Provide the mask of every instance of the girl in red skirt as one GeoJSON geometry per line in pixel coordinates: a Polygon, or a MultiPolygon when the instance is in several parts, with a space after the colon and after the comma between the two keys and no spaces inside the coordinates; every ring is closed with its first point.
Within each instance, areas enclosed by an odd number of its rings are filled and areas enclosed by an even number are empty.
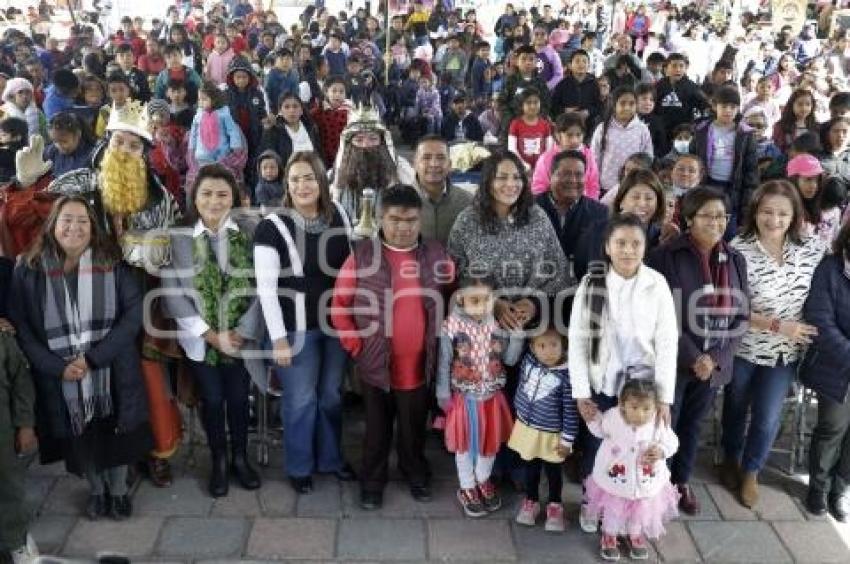
{"type": "Polygon", "coordinates": [[[445,436],[447,449],[455,454],[460,486],[456,496],[468,517],[482,517],[501,508],[501,500],[490,478],[495,457],[500,447],[510,436],[513,423],[509,406],[502,392],[506,378],[504,366],[516,364],[524,343],[521,337],[512,335],[510,339],[499,328],[493,316],[494,296],[494,285],[490,277],[473,277],[461,281],[453,310],[443,324],[440,343],[437,383],[437,398],[446,415],[445,436]]]}

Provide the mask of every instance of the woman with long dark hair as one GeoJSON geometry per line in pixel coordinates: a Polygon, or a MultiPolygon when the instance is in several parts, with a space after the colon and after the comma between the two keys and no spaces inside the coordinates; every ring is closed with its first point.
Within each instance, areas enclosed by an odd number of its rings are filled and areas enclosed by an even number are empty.
{"type": "MultiPolygon", "coordinates": [[[[569,344],[568,356],[573,396],[577,401],[582,418],[586,422],[593,420],[596,413],[605,411],[616,405],[620,388],[626,379],[652,374],[660,392],[659,416],[669,423],[674,396],[678,332],[673,298],[664,277],[643,263],[646,246],[646,233],[644,223],[634,214],[615,215],[609,222],[603,237],[605,262],[592,265],[589,273],[583,278],[575,295],[569,327],[569,344]]],[[[586,478],[591,472],[600,441],[585,429],[579,436],[583,451],[581,475],[586,478]]],[[[597,522],[586,513],[584,504],[579,519],[584,532],[596,532],[597,522]]]]}
{"type": "Polygon", "coordinates": [[[87,479],[90,487],[85,513],[92,521],[108,514],[117,521],[128,518],[132,513],[127,484],[128,465],[144,459],[153,446],[139,352],[135,342],[142,328],[142,295],[140,286],[129,266],[120,261],[117,249],[102,228],[89,202],[81,196],[63,196],[54,204],[41,236],[15,268],[10,303],[10,311],[20,344],[31,366],[38,404],[36,427],[39,440],[41,462],[45,464],[64,460],[67,471],[87,479]]]}
{"type": "Polygon", "coordinates": [[[455,260],[461,277],[486,272],[493,276],[499,295],[495,309],[496,317],[505,329],[520,329],[540,313],[541,298],[555,295],[567,287],[567,262],[550,221],[543,210],[535,204],[523,163],[515,154],[505,151],[493,153],[483,164],[481,186],[475,195],[472,205],[459,214],[450,233],[447,246],[449,253],[455,260]]]}

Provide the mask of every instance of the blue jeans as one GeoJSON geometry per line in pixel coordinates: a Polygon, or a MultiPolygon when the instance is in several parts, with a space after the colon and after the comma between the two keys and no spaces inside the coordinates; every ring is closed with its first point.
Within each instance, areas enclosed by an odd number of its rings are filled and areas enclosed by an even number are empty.
{"type": "Polygon", "coordinates": [[[722,436],[721,441],[726,460],[740,461],[743,472],[759,472],[763,467],[779,429],[783,404],[796,373],[796,363],[786,364],[779,363],[774,367],[756,365],[740,358],[734,358],[732,381],[725,387],[722,422],[722,436]],[[747,412],[751,412],[749,427],[747,430],[747,412]]]}
{"type": "Polygon", "coordinates": [[[288,335],[289,343],[295,353],[290,366],[277,368],[279,378],[282,385],[281,417],[284,427],[284,448],[286,472],[290,477],[306,477],[315,472],[336,472],[344,465],[340,447],[341,433],[341,383],[347,357],[337,338],[325,335],[321,330],[309,330],[288,335]]]}

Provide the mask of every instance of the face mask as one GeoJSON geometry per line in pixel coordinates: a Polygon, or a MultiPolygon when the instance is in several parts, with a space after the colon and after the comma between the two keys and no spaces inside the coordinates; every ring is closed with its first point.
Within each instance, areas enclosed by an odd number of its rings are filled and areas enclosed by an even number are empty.
{"type": "Polygon", "coordinates": [[[674,146],[675,150],[679,153],[689,153],[690,141],[686,140],[674,140],[674,146]]]}

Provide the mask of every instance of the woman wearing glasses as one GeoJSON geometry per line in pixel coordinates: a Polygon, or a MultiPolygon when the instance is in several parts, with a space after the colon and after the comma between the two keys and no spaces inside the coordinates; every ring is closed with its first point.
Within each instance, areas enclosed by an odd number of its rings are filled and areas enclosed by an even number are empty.
{"type": "Polygon", "coordinates": [[[809,293],[814,271],[826,252],[826,244],[817,237],[803,237],[804,212],[800,196],[792,184],[782,179],[764,183],[753,195],[742,233],[731,242],[731,246],[745,256],[750,294],[750,327],[744,335],[736,352],[731,383],[725,388],[722,427],[722,445],[725,457],[720,476],[724,485],[739,494],[743,506],[752,507],[758,500],[757,476],[764,464],[779,427],[783,402],[796,373],[797,363],[803,349],[817,334],[817,328],[802,321],[803,305],[809,293]],[[751,420],[747,426],[748,412],[751,420]]]}
{"type": "Polygon", "coordinates": [[[704,186],[687,191],[681,202],[681,215],[685,228],[684,233],[651,253],[646,264],[664,275],[679,304],[679,319],[681,330],[679,338],[675,397],[671,412],[673,429],[680,440],[680,448],[671,461],[671,479],[681,494],[680,509],[691,516],[700,511],[699,503],[692,489],[688,485],[696,457],[702,421],[713,403],[718,387],[727,384],[732,378],[733,355],[746,325],[749,314],[747,300],[747,272],[745,258],[722,240],[729,218],[725,196],[720,192],[704,186]]]}

